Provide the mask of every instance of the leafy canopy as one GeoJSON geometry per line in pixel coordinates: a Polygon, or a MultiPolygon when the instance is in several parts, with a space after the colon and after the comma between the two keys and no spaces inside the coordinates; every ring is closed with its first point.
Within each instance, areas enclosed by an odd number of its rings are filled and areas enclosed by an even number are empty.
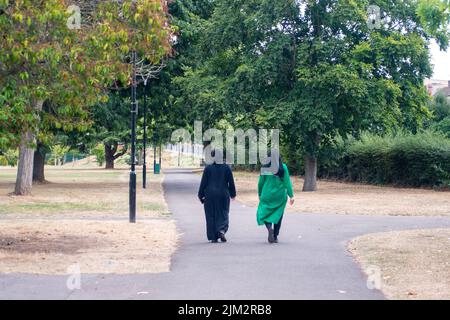
{"type": "Polygon", "coordinates": [[[1,147],[17,143],[21,133],[28,128],[37,128],[39,123],[38,112],[35,107],[38,101],[50,101],[58,109],[55,114],[83,114],[84,108],[104,99],[106,90],[118,81],[126,85],[130,83],[130,71],[129,56],[131,51],[135,50],[150,63],[155,63],[168,53],[170,46],[170,36],[173,31],[167,22],[167,15],[160,0],[141,0],[105,1],[99,2],[91,15],[90,24],[82,24],[82,28],[78,30],[68,28],[67,24],[70,14],[67,10],[70,1],[62,0],[0,0],[0,101],[1,147]]]}

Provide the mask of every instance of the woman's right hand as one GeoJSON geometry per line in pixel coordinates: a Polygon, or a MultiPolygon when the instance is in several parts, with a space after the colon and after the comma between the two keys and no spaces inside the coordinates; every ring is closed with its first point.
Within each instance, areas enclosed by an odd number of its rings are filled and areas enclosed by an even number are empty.
{"type": "Polygon", "coordinates": [[[295,199],[293,198],[291,198],[289,199],[289,203],[292,207],[294,205],[295,201],[295,199]]]}

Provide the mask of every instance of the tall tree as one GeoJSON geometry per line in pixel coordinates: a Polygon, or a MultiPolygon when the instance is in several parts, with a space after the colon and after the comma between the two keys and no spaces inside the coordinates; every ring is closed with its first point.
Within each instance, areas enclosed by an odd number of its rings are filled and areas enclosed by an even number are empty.
{"type": "Polygon", "coordinates": [[[56,105],[49,99],[44,103],[42,111],[38,114],[40,121],[37,136],[36,148],[34,152],[33,169],[33,182],[40,183],[46,182],[45,177],[45,162],[46,156],[50,151],[51,145],[64,139],[66,145],[74,144],[73,138],[78,135],[82,135],[91,126],[92,120],[89,118],[90,114],[86,108],[63,108],[56,105]]]}
{"type": "Polygon", "coordinates": [[[433,113],[433,118],[430,120],[428,125],[435,130],[440,131],[448,137],[450,138],[450,100],[444,92],[439,92],[434,98],[431,104],[431,109],[433,113]]]}
{"type": "Polygon", "coordinates": [[[32,184],[33,158],[37,134],[41,120],[39,116],[45,101],[49,100],[61,108],[67,110],[73,108],[77,109],[93,105],[115,81],[119,80],[123,83],[129,83],[130,67],[127,57],[131,50],[135,50],[149,61],[155,63],[165,55],[169,47],[171,29],[168,25],[163,3],[159,0],[134,0],[92,2],[80,1],[80,5],[88,3],[93,4],[94,11],[89,12],[89,24],[82,24],[82,29],[76,30],[68,28],[68,22],[71,17],[67,11],[69,2],[64,0],[0,0],[0,78],[1,96],[13,98],[4,101],[1,119],[12,116],[13,124],[7,126],[10,140],[19,142],[20,155],[15,193],[21,195],[30,194],[32,184]]]}
{"type": "Polygon", "coordinates": [[[108,102],[96,105],[92,110],[93,112],[93,124],[88,138],[96,143],[103,143],[105,151],[105,159],[106,169],[114,169],[114,164],[115,160],[124,155],[127,151],[130,138],[129,127],[129,104],[130,104],[128,92],[113,90],[109,95],[108,102]],[[122,146],[121,150],[118,146],[122,146]]]}
{"type": "MultiPolygon", "coordinates": [[[[201,39],[205,29],[205,22],[212,16],[215,0],[179,0],[169,2],[168,8],[170,16],[170,23],[177,29],[172,46],[172,56],[165,61],[165,66],[156,78],[150,80],[146,88],[148,97],[148,141],[156,147],[170,141],[173,130],[183,127],[192,128],[193,120],[195,120],[195,109],[181,101],[185,96],[180,90],[179,81],[188,69],[198,65],[203,57],[199,49],[201,39]]],[[[144,86],[140,85],[140,98],[144,95],[144,86]]],[[[140,101],[140,114],[142,117],[142,101],[140,101]]],[[[142,131],[139,136],[142,138],[142,131]]]]}
{"type": "Polygon", "coordinates": [[[268,0],[218,0],[213,14],[205,25],[202,63],[186,72],[185,77],[179,80],[184,95],[178,100],[197,111],[197,116],[212,122],[225,118],[236,125],[277,127],[283,130],[283,142],[291,149],[300,150],[304,157],[305,180],[304,191],[316,191],[317,154],[324,143],[333,139],[338,135],[356,134],[364,129],[379,131],[391,130],[396,126],[404,126],[413,131],[417,130],[430,115],[427,105],[429,99],[422,81],[432,74],[429,51],[429,42],[434,36],[444,48],[448,43],[448,32],[443,27],[448,16],[445,12],[439,22],[430,23],[427,1],[406,0],[402,2],[337,0],[272,1],[268,0]],[[379,27],[372,28],[368,12],[369,5],[379,5],[381,14],[379,27]]]}

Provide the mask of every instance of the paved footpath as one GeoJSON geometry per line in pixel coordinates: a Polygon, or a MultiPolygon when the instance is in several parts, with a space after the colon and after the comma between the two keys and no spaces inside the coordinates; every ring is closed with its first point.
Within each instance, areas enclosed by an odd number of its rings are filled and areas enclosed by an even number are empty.
{"type": "Polygon", "coordinates": [[[205,241],[205,226],[203,210],[196,197],[200,176],[189,171],[174,170],[166,172],[164,187],[167,201],[182,234],[180,248],[173,258],[172,272],[154,275],[82,275],[82,289],[70,292],[66,287],[66,276],[42,276],[18,274],[0,276],[0,299],[16,298],[47,299],[236,299],[385,299],[380,291],[367,289],[365,276],[346,249],[347,241],[359,235],[377,232],[423,228],[450,227],[450,218],[440,217],[383,217],[305,214],[286,214],[279,245],[267,244],[265,228],[256,227],[254,208],[248,208],[237,202],[231,207],[231,223],[228,243],[210,244],[205,241]]]}

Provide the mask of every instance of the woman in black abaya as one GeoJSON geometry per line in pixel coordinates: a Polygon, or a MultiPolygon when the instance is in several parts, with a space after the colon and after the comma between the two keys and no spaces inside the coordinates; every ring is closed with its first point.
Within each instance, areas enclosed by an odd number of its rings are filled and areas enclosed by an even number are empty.
{"type": "Polygon", "coordinates": [[[218,150],[214,150],[213,155],[215,160],[213,164],[207,165],[204,171],[198,193],[198,197],[204,206],[207,228],[207,237],[210,242],[217,243],[219,238],[223,242],[227,241],[225,235],[229,227],[229,216],[230,198],[234,200],[236,196],[236,192],[233,175],[231,169],[223,160],[223,153],[218,150]]]}

